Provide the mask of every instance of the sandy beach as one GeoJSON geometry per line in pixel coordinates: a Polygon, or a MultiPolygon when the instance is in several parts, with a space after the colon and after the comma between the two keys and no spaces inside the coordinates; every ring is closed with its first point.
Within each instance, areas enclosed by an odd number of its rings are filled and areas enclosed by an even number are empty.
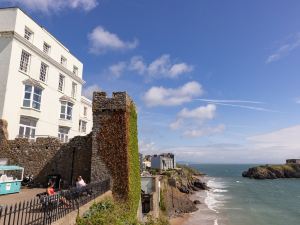
{"type": "Polygon", "coordinates": [[[190,215],[191,214],[184,214],[186,215],[182,215],[182,216],[170,219],[170,224],[173,225],[180,225],[185,224],[185,223],[188,219],[190,215]]]}

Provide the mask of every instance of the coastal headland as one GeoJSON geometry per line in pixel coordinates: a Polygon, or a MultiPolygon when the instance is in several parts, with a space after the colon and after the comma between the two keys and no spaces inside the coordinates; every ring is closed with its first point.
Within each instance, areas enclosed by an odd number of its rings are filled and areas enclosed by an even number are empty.
{"type": "Polygon", "coordinates": [[[242,176],[254,179],[268,179],[289,178],[300,178],[300,164],[295,163],[293,164],[272,165],[268,165],[258,166],[250,168],[242,173],[242,176]]]}
{"type": "Polygon", "coordinates": [[[162,185],[161,190],[161,202],[160,209],[164,212],[167,217],[172,219],[176,218],[181,221],[187,219],[188,213],[192,213],[198,210],[199,205],[203,204],[202,199],[196,199],[192,198],[192,194],[201,191],[210,189],[202,179],[204,175],[192,168],[182,165],[177,165],[177,169],[166,171],[162,173],[161,182],[162,185]]]}

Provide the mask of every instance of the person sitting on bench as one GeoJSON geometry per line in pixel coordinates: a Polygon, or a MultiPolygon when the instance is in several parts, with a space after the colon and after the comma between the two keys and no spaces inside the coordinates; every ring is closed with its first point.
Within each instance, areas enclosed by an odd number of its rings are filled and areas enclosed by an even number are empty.
{"type": "Polygon", "coordinates": [[[66,200],[67,199],[63,197],[56,193],[54,189],[54,182],[50,181],[48,187],[46,191],[48,195],[49,196],[53,196],[57,194],[58,196],[58,198],[64,205],[69,206],[70,206],[70,203],[66,200]]]}
{"type": "Polygon", "coordinates": [[[86,184],[84,180],[83,180],[81,176],[79,176],[77,177],[76,186],[78,188],[82,188],[86,186],[86,184]]]}

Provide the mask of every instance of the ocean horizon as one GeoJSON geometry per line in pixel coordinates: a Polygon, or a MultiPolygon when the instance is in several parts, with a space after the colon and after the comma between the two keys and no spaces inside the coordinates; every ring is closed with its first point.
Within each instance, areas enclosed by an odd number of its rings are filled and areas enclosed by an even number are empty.
{"type": "MultiPolygon", "coordinates": [[[[205,203],[210,210],[216,215],[212,225],[298,225],[300,217],[300,179],[287,179],[265,180],[256,180],[242,177],[242,172],[257,164],[188,164],[206,174],[206,181],[211,190],[206,192],[205,203]]],[[[190,224],[196,224],[197,219],[203,212],[199,211],[190,216],[190,224]]]]}

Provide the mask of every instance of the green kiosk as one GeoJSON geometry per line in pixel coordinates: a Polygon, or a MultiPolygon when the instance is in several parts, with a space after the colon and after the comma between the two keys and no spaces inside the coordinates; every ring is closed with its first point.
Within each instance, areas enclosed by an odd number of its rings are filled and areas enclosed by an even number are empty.
{"type": "Polygon", "coordinates": [[[11,165],[0,165],[0,195],[2,195],[16,193],[20,192],[21,187],[21,183],[23,179],[24,172],[24,168],[22,167],[11,165]]]}

